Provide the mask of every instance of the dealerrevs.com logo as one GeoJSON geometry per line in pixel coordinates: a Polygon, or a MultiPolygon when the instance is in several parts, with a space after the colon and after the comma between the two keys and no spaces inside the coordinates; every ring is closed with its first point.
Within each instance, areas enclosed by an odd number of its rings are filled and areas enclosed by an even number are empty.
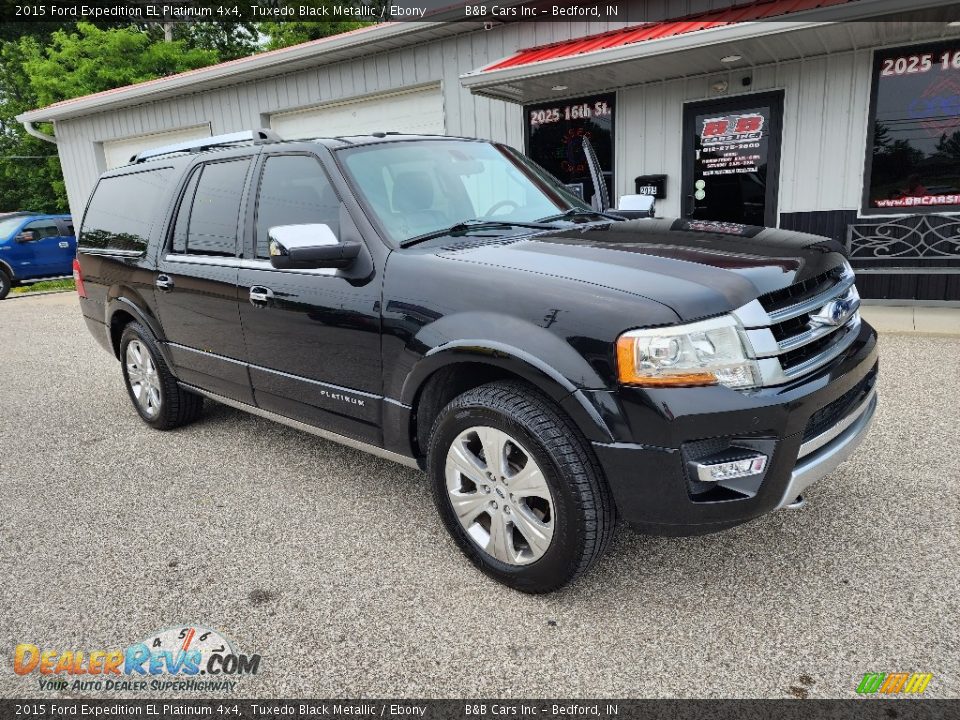
{"type": "Polygon", "coordinates": [[[198,626],[167,628],[152,634],[142,641],[121,649],[65,650],[46,648],[27,643],[17,644],[14,653],[14,672],[21,676],[37,676],[40,690],[102,691],[125,692],[188,691],[206,692],[234,690],[242,676],[255,675],[260,671],[261,658],[260,654],[244,654],[236,651],[232,642],[219,632],[198,626]]]}

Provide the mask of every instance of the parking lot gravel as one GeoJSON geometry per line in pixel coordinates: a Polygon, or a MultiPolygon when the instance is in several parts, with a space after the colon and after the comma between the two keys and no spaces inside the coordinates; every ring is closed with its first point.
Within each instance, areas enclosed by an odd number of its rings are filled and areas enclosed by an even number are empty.
{"type": "Polygon", "coordinates": [[[240,680],[236,697],[851,697],[864,672],[933,672],[927,696],[960,697],[960,337],[881,336],[880,408],[874,428],[856,456],[808,492],[804,509],[778,512],[726,533],[692,538],[651,538],[621,526],[608,555],[578,583],[552,596],[525,596],[489,581],[462,558],[436,516],[425,477],[415,471],[210,402],[201,422],[170,433],[154,432],[141,422],[126,397],[118,363],[95,343],[82,321],[74,293],[3,301],[0,310],[0,695],[8,697],[117,697],[123,694],[40,691],[36,674],[21,678],[12,672],[12,648],[22,642],[59,650],[122,648],[164,628],[195,624],[219,630],[244,652],[262,654],[260,673],[240,680]]]}

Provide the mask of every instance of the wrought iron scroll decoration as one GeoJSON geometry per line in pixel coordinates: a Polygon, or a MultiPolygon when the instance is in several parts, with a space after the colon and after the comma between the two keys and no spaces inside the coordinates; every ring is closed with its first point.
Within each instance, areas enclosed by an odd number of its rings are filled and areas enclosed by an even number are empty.
{"type": "Polygon", "coordinates": [[[876,260],[915,260],[919,259],[960,260],[960,217],[937,215],[915,215],[881,223],[855,223],[848,226],[847,249],[849,257],[876,260]]]}

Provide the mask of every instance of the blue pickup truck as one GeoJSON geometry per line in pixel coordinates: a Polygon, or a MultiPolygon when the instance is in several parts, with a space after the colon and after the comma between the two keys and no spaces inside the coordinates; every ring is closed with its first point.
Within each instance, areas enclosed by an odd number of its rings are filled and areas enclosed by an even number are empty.
{"type": "Polygon", "coordinates": [[[0,300],[5,298],[13,286],[48,279],[71,275],[76,252],[76,239],[72,218],[68,215],[51,215],[26,212],[0,214],[0,300]]]}

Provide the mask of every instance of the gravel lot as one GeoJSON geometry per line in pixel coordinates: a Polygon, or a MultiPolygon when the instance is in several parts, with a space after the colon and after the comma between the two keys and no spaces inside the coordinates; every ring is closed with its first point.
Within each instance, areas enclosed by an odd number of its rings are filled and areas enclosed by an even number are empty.
{"type": "Polygon", "coordinates": [[[44,696],[36,681],[12,673],[12,649],[21,641],[63,650],[123,647],[165,627],[196,623],[223,631],[243,652],[263,654],[262,674],[242,680],[237,697],[539,696],[585,697],[850,697],[864,672],[919,671],[934,673],[927,696],[960,697],[960,462],[960,338],[884,335],[879,418],[857,456],[809,493],[805,509],[774,514],[720,535],[675,539],[651,538],[622,527],[607,558],[578,584],[550,597],[530,597],[502,588],[475,571],[448,540],[433,509],[426,480],[416,472],[210,402],[202,422],[172,433],[154,432],[140,422],[125,394],[118,365],[88,336],[73,293],[3,301],[0,310],[0,696],[44,696]]]}

